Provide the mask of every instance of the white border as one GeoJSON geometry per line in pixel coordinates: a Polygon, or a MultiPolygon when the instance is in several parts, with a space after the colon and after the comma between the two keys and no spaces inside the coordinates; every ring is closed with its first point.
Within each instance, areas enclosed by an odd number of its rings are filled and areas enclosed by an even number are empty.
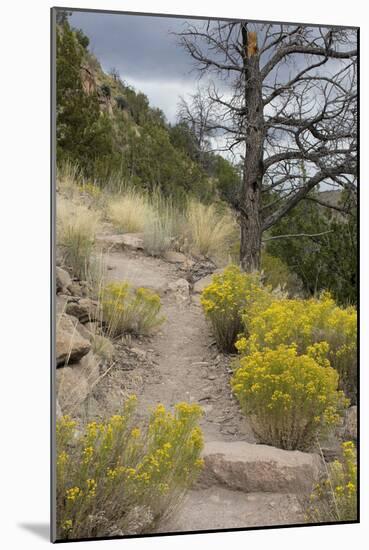
{"type": "MultiPolygon", "coordinates": [[[[0,92],[1,104],[2,167],[0,206],[2,266],[0,271],[2,296],[0,314],[2,343],[1,352],[1,486],[0,496],[1,539],[4,548],[26,548],[30,550],[48,544],[47,540],[21,525],[32,524],[45,532],[49,519],[49,51],[49,9],[54,4],[47,0],[11,2],[1,8],[2,22],[0,51],[2,55],[0,92]]],[[[178,0],[174,2],[159,0],[132,0],[122,1],[71,0],[65,4],[72,7],[232,17],[361,26],[361,208],[362,216],[361,239],[361,262],[362,266],[361,313],[363,330],[361,379],[362,437],[362,525],[297,528],[263,531],[78,543],[78,548],[86,547],[140,549],[203,548],[206,543],[216,548],[231,547],[235,550],[247,547],[292,549],[298,546],[300,550],[333,546],[337,550],[353,547],[362,548],[368,535],[368,432],[369,402],[366,389],[368,385],[368,357],[365,328],[369,326],[368,310],[369,290],[365,275],[368,271],[368,254],[365,250],[368,233],[369,179],[367,164],[368,140],[368,112],[369,22],[363,3],[358,1],[310,0],[304,3],[293,0],[250,2],[235,0],[231,3],[217,0],[178,0]]]]}

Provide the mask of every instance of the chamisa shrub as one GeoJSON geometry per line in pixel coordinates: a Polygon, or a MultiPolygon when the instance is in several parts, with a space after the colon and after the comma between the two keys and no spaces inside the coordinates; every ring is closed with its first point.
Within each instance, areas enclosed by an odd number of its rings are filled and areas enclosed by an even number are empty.
{"type": "Polygon", "coordinates": [[[152,413],[147,429],[134,424],[135,395],[127,400],[121,415],[116,415],[101,423],[93,422],[77,431],[76,423],[69,417],[61,417],[57,423],[57,523],[58,539],[75,539],[140,533],[150,528],[175,506],[201,470],[203,463],[200,455],[203,444],[202,432],[198,426],[198,421],[202,413],[201,408],[195,404],[178,403],[173,413],[167,412],[162,404],[152,413]]]}
{"type": "Polygon", "coordinates": [[[201,302],[206,316],[211,324],[218,348],[223,351],[228,352],[235,352],[235,342],[243,327],[242,320],[242,316],[250,305],[256,301],[260,302],[271,299],[267,289],[262,288],[257,274],[248,274],[241,272],[240,268],[235,265],[229,265],[221,274],[217,274],[213,276],[211,284],[202,291],[201,302]]]}
{"type": "Polygon", "coordinates": [[[310,497],[310,501],[307,507],[306,521],[311,522],[326,522],[351,521],[357,519],[357,465],[356,450],[352,441],[342,442],[342,458],[335,461],[328,465],[326,477],[319,483],[315,487],[313,492],[310,497]]]}
{"type": "Polygon", "coordinates": [[[311,447],[316,438],[339,421],[341,411],[347,404],[342,392],[337,391],[338,374],[322,357],[317,346],[308,349],[308,355],[298,355],[295,347],[282,345],[274,349],[267,349],[246,355],[240,358],[239,367],[235,372],[231,381],[233,391],[240,403],[241,407],[250,420],[254,433],[261,443],[272,445],[285,449],[296,449],[305,450],[311,447]]]}
{"type": "Polygon", "coordinates": [[[129,332],[140,334],[147,334],[154,328],[158,326],[164,321],[164,317],[160,315],[161,303],[159,295],[146,288],[132,288],[130,284],[126,282],[112,282],[105,286],[100,293],[100,299],[102,310],[103,323],[107,334],[112,337],[120,335],[129,332]]]}
{"type": "Polygon", "coordinates": [[[249,353],[255,350],[261,350],[267,347],[273,349],[282,344],[288,345],[295,344],[299,353],[304,353],[311,344],[323,342],[327,343],[326,350],[326,356],[332,367],[336,369],[340,378],[340,386],[353,403],[356,403],[357,381],[357,317],[356,310],[352,307],[344,308],[338,307],[329,294],[325,293],[318,299],[282,299],[272,301],[268,307],[245,316],[244,320],[246,333],[249,332],[249,337],[240,338],[236,345],[239,351],[249,353]]]}

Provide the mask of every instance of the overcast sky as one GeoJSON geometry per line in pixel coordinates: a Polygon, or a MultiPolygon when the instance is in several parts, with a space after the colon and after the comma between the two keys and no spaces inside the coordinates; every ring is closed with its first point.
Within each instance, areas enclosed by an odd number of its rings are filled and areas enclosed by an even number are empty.
{"type": "Polygon", "coordinates": [[[90,39],[90,49],[101,63],[104,70],[108,71],[113,67],[117,68],[123,80],[148,96],[151,105],[162,109],[170,122],[174,123],[179,95],[196,92],[198,75],[189,56],[177,43],[177,38],[170,33],[182,31],[185,23],[184,19],[86,12],[73,12],[70,21],[73,27],[81,28],[90,39]]]}

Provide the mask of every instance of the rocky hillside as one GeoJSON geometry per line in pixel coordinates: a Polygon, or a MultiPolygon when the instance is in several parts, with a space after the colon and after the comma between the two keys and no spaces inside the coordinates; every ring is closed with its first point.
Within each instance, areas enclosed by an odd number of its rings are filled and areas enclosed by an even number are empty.
{"type": "Polygon", "coordinates": [[[88,48],[89,41],[82,31],[70,28],[68,22],[57,28],[57,89],[58,119],[57,143],[59,164],[66,161],[78,164],[84,176],[92,178],[102,186],[129,184],[148,190],[158,189],[165,194],[178,197],[190,194],[206,199],[212,198],[231,185],[237,186],[239,179],[238,171],[223,158],[213,153],[200,152],[200,146],[197,136],[186,123],[169,124],[161,110],[150,105],[146,94],[135,90],[114,68],[108,75],[102,68],[95,56],[91,54],[88,48]]]}

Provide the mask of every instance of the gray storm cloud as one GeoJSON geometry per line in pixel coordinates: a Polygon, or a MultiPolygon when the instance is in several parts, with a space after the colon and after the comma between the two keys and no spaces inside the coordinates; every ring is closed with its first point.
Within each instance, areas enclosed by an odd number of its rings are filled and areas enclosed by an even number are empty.
{"type": "Polygon", "coordinates": [[[108,71],[113,67],[117,68],[122,79],[147,95],[153,106],[161,108],[170,122],[174,122],[177,108],[178,96],[190,93],[195,93],[198,75],[194,69],[193,62],[178,44],[176,36],[172,33],[181,32],[185,23],[184,19],[86,12],[73,12],[70,21],[74,27],[81,28],[90,39],[90,49],[96,56],[103,66],[104,70],[108,71]]]}

